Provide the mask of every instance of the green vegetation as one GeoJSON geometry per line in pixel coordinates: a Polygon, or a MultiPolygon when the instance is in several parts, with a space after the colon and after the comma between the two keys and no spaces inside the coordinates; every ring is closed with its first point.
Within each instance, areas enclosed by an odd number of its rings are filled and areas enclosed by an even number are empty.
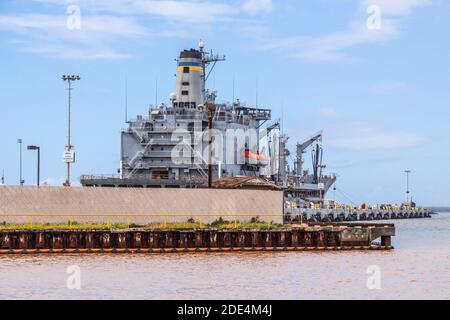
{"type": "Polygon", "coordinates": [[[112,229],[110,228],[117,229],[123,229],[137,227],[132,225],[128,226],[127,224],[110,224],[112,225],[104,224],[84,224],[75,222],[63,224],[46,223],[44,224],[40,223],[24,224],[10,224],[3,222],[0,226],[0,230],[23,229],[112,229]]]}
{"type": "Polygon", "coordinates": [[[216,220],[207,227],[213,228],[224,229],[271,229],[275,228],[279,229],[287,226],[283,226],[283,225],[264,222],[259,219],[259,217],[252,217],[250,221],[245,223],[239,222],[234,222],[226,221],[221,217],[216,220]]]}
{"type": "Polygon", "coordinates": [[[203,229],[207,228],[222,229],[258,229],[262,230],[273,229],[288,228],[280,224],[267,223],[260,221],[258,217],[250,219],[251,221],[243,223],[244,222],[225,221],[222,217],[209,224],[200,223],[191,218],[187,222],[173,223],[155,223],[146,225],[128,224],[119,224],[115,223],[109,224],[93,224],[79,223],[74,221],[63,224],[45,223],[9,224],[5,222],[0,224],[0,230],[12,230],[17,229],[21,230],[26,229],[45,229],[49,230],[54,229],[61,229],[65,230],[76,229],[121,229],[136,228],[159,229],[177,229],[181,230],[194,229],[203,229]]]}

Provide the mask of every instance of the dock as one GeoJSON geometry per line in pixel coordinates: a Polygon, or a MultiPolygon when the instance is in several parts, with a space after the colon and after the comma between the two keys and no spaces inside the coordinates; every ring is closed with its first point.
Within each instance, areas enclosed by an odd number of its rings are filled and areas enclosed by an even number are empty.
{"type": "Polygon", "coordinates": [[[431,218],[434,213],[426,208],[393,209],[388,210],[372,209],[337,210],[335,209],[285,209],[285,223],[294,223],[304,221],[312,223],[319,222],[327,223],[334,222],[370,221],[390,220],[413,219],[418,219],[431,218]]]}
{"type": "Polygon", "coordinates": [[[58,230],[42,229],[4,230],[0,231],[0,254],[55,254],[78,253],[159,253],[242,252],[273,251],[324,251],[331,250],[335,251],[352,250],[392,250],[391,236],[395,236],[395,226],[391,224],[311,224],[309,225],[295,225],[286,229],[236,229],[222,230],[209,228],[203,229],[182,230],[172,229],[108,229],[104,230],[62,229],[58,230]]]}
{"type": "Polygon", "coordinates": [[[331,213],[315,211],[309,216],[302,211],[296,215],[283,213],[283,192],[263,190],[165,189],[92,188],[24,187],[12,187],[2,186],[0,190],[0,241],[0,254],[26,254],[49,253],[53,254],[76,253],[155,253],[285,251],[364,250],[393,250],[391,239],[395,234],[395,226],[384,222],[372,223],[353,222],[330,219],[331,213]]]}

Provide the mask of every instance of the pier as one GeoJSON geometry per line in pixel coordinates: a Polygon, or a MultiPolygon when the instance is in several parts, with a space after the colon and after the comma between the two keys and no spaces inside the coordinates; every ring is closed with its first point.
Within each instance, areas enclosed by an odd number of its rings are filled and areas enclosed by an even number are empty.
{"type": "Polygon", "coordinates": [[[385,210],[369,209],[340,210],[328,209],[285,209],[285,223],[295,223],[305,221],[312,223],[319,222],[327,223],[332,222],[372,221],[405,219],[414,219],[431,218],[433,213],[429,210],[424,208],[412,208],[404,210],[398,209],[385,210]]]}
{"type": "Polygon", "coordinates": [[[259,229],[214,229],[210,228],[185,230],[169,229],[108,229],[104,230],[74,229],[62,229],[58,230],[42,229],[4,230],[0,231],[0,254],[34,254],[95,253],[170,253],[233,252],[275,251],[376,250],[392,250],[391,237],[395,235],[395,228],[393,224],[313,224],[311,225],[294,225],[289,228],[263,230],[259,229]]]}

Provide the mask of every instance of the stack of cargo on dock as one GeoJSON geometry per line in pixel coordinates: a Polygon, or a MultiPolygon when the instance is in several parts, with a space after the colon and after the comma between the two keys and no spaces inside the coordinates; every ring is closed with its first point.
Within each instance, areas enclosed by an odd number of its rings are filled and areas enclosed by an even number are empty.
{"type": "Polygon", "coordinates": [[[309,222],[333,222],[356,221],[371,221],[382,220],[405,219],[410,219],[431,218],[432,212],[427,209],[423,208],[388,209],[343,209],[339,210],[318,208],[320,209],[310,208],[305,208],[303,209],[290,209],[285,211],[285,221],[290,222],[308,221],[309,222]]]}

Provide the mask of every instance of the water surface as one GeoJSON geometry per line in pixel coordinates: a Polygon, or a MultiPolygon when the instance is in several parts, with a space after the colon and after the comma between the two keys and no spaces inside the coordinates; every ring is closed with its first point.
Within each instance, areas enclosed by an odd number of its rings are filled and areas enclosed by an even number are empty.
{"type": "Polygon", "coordinates": [[[322,252],[201,254],[133,255],[72,255],[0,256],[0,299],[450,299],[450,213],[442,213],[429,219],[395,221],[398,235],[392,240],[396,250],[388,252],[322,252]],[[67,266],[78,265],[81,271],[81,290],[67,289],[67,266]],[[367,289],[367,267],[377,265],[381,274],[381,290],[371,290],[367,289]]]}

